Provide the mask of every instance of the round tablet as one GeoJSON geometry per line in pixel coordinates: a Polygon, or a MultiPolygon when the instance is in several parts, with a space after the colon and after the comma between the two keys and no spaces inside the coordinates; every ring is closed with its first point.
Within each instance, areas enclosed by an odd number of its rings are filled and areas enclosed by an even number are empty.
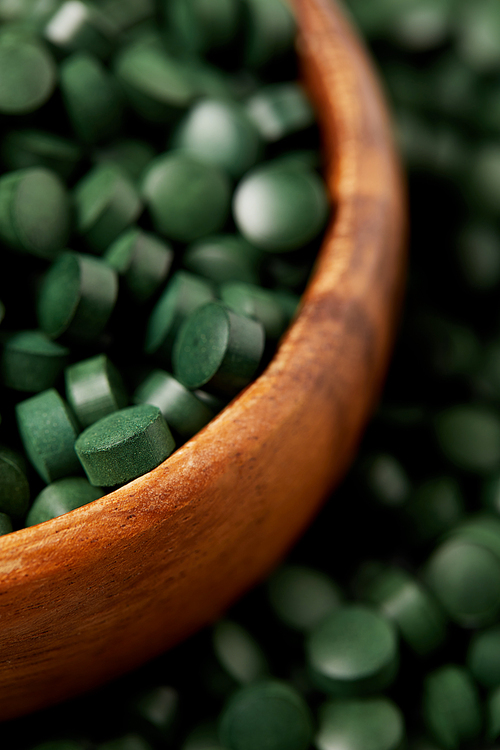
{"type": "Polygon", "coordinates": [[[78,0],[66,0],[58,5],[57,9],[48,21],[44,29],[45,38],[52,44],[66,52],[79,51],[87,51],[103,59],[111,53],[113,39],[117,30],[113,23],[109,21],[96,4],[92,4],[78,0]]]}
{"type": "Polygon", "coordinates": [[[444,614],[437,603],[419,583],[403,570],[395,568],[384,568],[374,575],[371,581],[366,587],[363,598],[369,603],[377,608],[382,614],[393,622],[399,630],[402,637],[417,654],[426,654],[434,650],[442,644],[446,635],[446,626],[444,614]]]}
{"type": "Polygon", "coordinates": [[[241,105],[235,102],[212,99],[206,99],[196,103],[179,124],[174,134],[172,142],[174,147],[181,148],[203,161],[221,168],[233,178],[238,178],[258,161],[262,148],[262,142],[258,130],[241,105]]]}
{"type": "Polygon", "coordinates": [[[164,154],[154,159],[145,174],[142,186],[142,193],[150,212],[156,230],[168,238],[184,242],[190,242],[221,229],[225,222],[228,214],[230,201],[230,184],[225,174],[215,166],[204,163],[188,154],[174,152],[164,154]]]}
{"type": "Polygon", "coordinates": [[[84,236],[90,247],[96,252],[103,253],[117,237],[138,218],[142,210],[142,205],[137,190],[128,176],[118,167],[114,164],[104,163],[93,168],[84,176],[76,186],[74,192],[76,207],[77,228],[84,236]]]}
{"type": "Polygon", "coordinates": [[[226,305],[239,314],[259,320],[264,327],[266,338],[276,340],[282,335],[286,328],[288,320],[284,309],[273,291],[253,284],[235,281],[229,281],[221,286],[220,293],[220,298],[226,305]]]}
{"type": "Polygon", "coordinates": [[[458,483],[454,477],[448,476],[443,476],[430,479],[421,484],[411,495],[404,507],[403,511],[408,520],[408,531],[415,540],[421,542],[427,542],[437,537],[442,533],[450,529],[460,521],[464,514],[464,500],[458,483]]]}
{"type": "Polygon", "coordinates": [[[314,112],[304,90],[299,84],[293,82],[268,85],[260,89],[251,96],[245,105],[249,116],[255,124],[262,137],[269,142],[274,142],[294,132],[300,131],[314,123],[314,112]]]}
{"type": "Polygon", "coordinates": [[[52,340],[40,330],[18,332],[7,339],[4,345],[1,358],[1,371],[3,383],[14,390],[30,392],[39,392],[54,386],[68,360],[69,352],[67,348],[52,340]]]}
{"type": "Polygon", "coordinates": [[[339,607],[341,603],[342,595],[336,584],[324,572],[303,566],[295,565],[282,565],[268,580],[268,595],[271,606],[279,619],[287,625],[295,630],[307,632],[316,626],[331,612],[339,607]]]}
{"type": "Polygon", "coordinates": [[[321,689],[338,696],[354,696],[381,689],[390,684],[396,675],[398,664],[398,643],[395,629],[388,619],[361,605],[348,605],[337,609],[322,621],[310,633],[306,643],[307,659],[315,682],[321,689]]]}
{"type": "Polygon", "coordinates": [[[105,354],[101,354],[69,366],[65,372],[66,394],[69,403],[82,427],[87,427],[103,417],[126,406],[128,402],[127,394],[120,374],[105,354]]]}
{"type": "Polygon", "coordinates": [[[147,324],[145,343],[145,351],[149,354],[153,353],[166,362],[170,362],[171,352],[176,335],[182,323],[198,307],[215,298],[214,290],[209,282],[202,278],[184,271],[177,271],[168,282],[161,296],[153,309],[147,324]]]}
{"type": "Polygon", "coordinates": [[[423,572],[425,580],[451,619],[464,627],[480,627],[493,623],[500,611],[500,561],[490,550],[462,539],[451,539],[440,545],[433,553],[427,562],[423,572]]]}
{"type": "Polygon", "coordinates": [[[483,686],[489,689],[499,687],[500,685],[500,626],[496,625],[485,630],[475,633],[470,642],[467,654],[467,666],[475,679],[483,686]]]}
{"type": "Polygon", "coordinates": [[[76,452],[91,484],[106,487],[126,483],[152,470],[166,459],[176,447],[169,429],[158,407],[146,404],[123,408],[99,420],[82,432],[75,444],[76,452]]]}
{"type": "Polygon", "coordinates": [[[45,482],[49,483],[66,476],[80,473],[81,469],[74,447],[75,441],[78,434],[78,428],[74,418],[66,404],[55,389],[49,389],[16,405],[16,414],[19,432],[27,455],[30,461],[45,482]]]}
{"type": "Polygon", "coordinates": [[[161,370],[154,370],[142,383],[135,392],[133,400],[137,404],[148,403],[158,407],[171,429],[183,438],[187,439],[196,433],[212,419],[216,412],[212,410],[170,374],[161,370]]]}
{"type": "Polygon", "coordinates": [[[494,411],[478,406],[463,404],[448,409],[437,415],[435,423],[436,436],[441,449],[447,458],[454,464],[460,468],[481,474],[485,474],[500,468],[500,420],[494,411]]]}
{"type": "Polygon", "coordinates": [[[307,750],[312,738],[313,725],[309,708],[300,695],[288,684],[273,680],[268,680],[244,687],[235,692],[222,713],[220,721],[220,736],[222,745],[230,750],[270,750],[307,750]]]}
{"type": "Polygon", "coordinates": [[[122,100],[115,80],[103,65],[95,58],[87,53],[76,53],[62,61],[60,68],[60,86],[65,106],[74,130],[80,139],[89,144],[93,144],[110,137],[119,129],[123,113],[122,100]]]}
{"type": "Polygon", "coordinates": [[[465,742],[475,739],[480,734],[482,722],[480,702],[476,687],[468,672],[464,668],[451,664],[443,667],[427,675],[424,679],[424,684],[422,704],[422,714],[428,729],[440,745],[447,750],[455,750],[465,742]]]}
{"type": "Polygon", "coordinates": [[[256,371],[263,353],[265,338],[262,324],[258,321],[238,315],[220,303],[214,302],[202,306],[193,312],[180,329],[174,345],[173,354],[174,375],[190,390],[201,388],[230,396],[235,395],[250,382],[256,371]]]}
{"type": "Polygon", "coordinates": [[[0,179],[0,236],[7,244],[39,257],[50,260],[56,257],[67,241],[70,230],[70,207],[67,192],[62,182],[56,174],[45,168],[31,168],[8,173],[0,179]]]}
{"type": "Polygon", "coordinates": [[[119,236],[102,257],[121,276],[129,293],[137,302],[142,303],[149,299],[157,292],[169,273],[173,260],[174,254],[172,248],[160,238],[151,233],[145,232],[137,228],[131,228],[119,236]]]}
{"type": "Polygon", "coordinates": [[[35,499],[26,519],[26,526],[32,526],[57,517],[102,497],[104,491],[93,486],[83,477],[68,477],[52,483],[43,489],[35,499]]]}
{"type": "Polygon", "coordinates": [[[37,304],[37,314],[40,327],[49,337],[56,338],[66,333],[73,338],[87,341],[97,338],[103,331],[114,307],[118,292],[118,284],[116,272],[103,261],[88,255],[79,254],[67,251],[63,253],[47,272],[41,287],[37,304]]]}
{"type": "Polygon", "coordinates": [[[59,135],[46,131],[30,129],[9,131],[1,142],[1,152],[2,158],[8,168],[14,170],[36,167],[44,167],[56,173],[64,179],[68,179],[74,172],[82,156],[82,152],[79,145],[59,135]]]}
{"type": "Polygon", "coordinates": [[[13,527],[12,522],[10,518],[7,514],[0,512],[0,535],[11,533],[13,531],[13,527]]]}
{"type": "Polygon", "coordinates": [[[405,732],[404,719],[400,710],[393,702],[386,698],[377,698],[332,700],[325,703],[319,708],[319,724],[315,739],[315,746],[320,750],[368,750],[397,750],[403,743],[405,732]]]}
{"type": "Polygon", "coordinates": [[[32,112],[39,108],[50,98],[56,83],[57,70],[52,56],[43,44],[31,38],[25,38],[12,34],[3,34],[0,38],[0,69],[3,73],[0,77],[0,113],[10,115],[14,114],[18,115],[32,112]]]}
{"type": "Polygon", "coordinates": [[[323,228],[328,214],[328,200],[324,184],[314,172],[305,169],[289,168],[284,165],[267,164],[255,168],[242,179],[235,192],[233,202],[233,216],[239,230],[248,241],[267,251],[278,252],[296,249],[315,238],[323,228]]]}
{"type": "Polygon", "coordinates": [[[215,654],[220,664],[229,675],[240,684],[248,684],[264,678],[270,673],[266,658],[259,645],[250,634],[238,623],[228,620],[220,620],[215,625],[212,632],[212,641],[215,654]]]}
{"type": "Polygon", "coordinates": [[[23,457],[5,446],[0,446],[0,511],[5,514],[18,518],[22,518],[28,510],[30,497],[30,489],[26,473],[26,469],[23,457]]]}
{"type": "Polygon", "coordinates": [[[190,245],[185,251],[182,257],[182,263],[185,268],[192,272],[219,284],[231,281],[240,281],[255,284],[259,284],[259,275],[258,270],[261,258],[261,252],[252,246],[240,236],[228,234],[219,234],[204,238],[190,245]]]}

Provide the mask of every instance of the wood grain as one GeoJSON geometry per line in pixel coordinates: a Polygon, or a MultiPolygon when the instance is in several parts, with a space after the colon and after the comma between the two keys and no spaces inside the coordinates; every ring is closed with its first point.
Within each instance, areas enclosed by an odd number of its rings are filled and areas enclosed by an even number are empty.
{"type": "Polygon", "coordinates": [[[304,77],[316,103],[323,134],[327,181],[336,209],[299,314],[267,370],[218,417],[156,470],[98,501],[45,524],[8,535],[0,541],[0,718],[9,718],[73,696],[143,663],[219,616],[236,598],[264,577],[288,551],[348,467],[383,380],[394,336],[404,275],[405,194],[383,99],[366,53],[337,6],[329,0],[296,0],[304,77]]]}

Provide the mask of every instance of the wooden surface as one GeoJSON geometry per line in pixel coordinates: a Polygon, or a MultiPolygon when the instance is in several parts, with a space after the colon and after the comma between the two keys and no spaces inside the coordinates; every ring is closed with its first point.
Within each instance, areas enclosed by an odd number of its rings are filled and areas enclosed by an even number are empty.
{"type": "Polygon", "coordinates": [[[400,301],[404,263],[405,202],[384,105],[364,52],[332,0],[296,0],[304,74],[318,107],[327,158],[327,180],[337,208],[300,313],[266,372],[200,433],[154,471],[101,500],[48,523],[11,534],[1,539],[0,586],[0,718],[13,717],[87,690],[146,661],[214,619],[240,595],[265,576],[286,553],[347,468],[379,390],[388,361],[400,301]]]}

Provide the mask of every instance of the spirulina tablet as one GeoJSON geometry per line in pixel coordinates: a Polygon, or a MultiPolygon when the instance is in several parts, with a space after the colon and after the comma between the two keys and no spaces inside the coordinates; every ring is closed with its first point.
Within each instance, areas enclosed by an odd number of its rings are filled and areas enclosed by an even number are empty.
{"type": "Polygon", "coordinates": [[[19,432],[28,458],[44,481],[49,483],[66,476],[80,473],[81,469],[74,447],[75,440],[78,434],[78,429],[75,420],[68,407],[55,389],[49,389],[15,405],[19,432]]]}
{"type": "Polygon", "coordinates": [[[240,281],[255,284],[259,284],[259,275],[258,271],[261,260],[261,251],[251,246],[245,239],[235,234],[218,234],[203,238],[191,244],[185,251],[182,257],[182,264],[187,270],[210,280],[217,284],[221,284],[231,281],[240,281]]]}
{"type": "Polygon", "coordinates": [[[482,726],[481,706],[477,689],[467,670],[457,665],[449,664],[425,676],[422,704],[422,712],[425,723],[428,729],[442,747],[448,750],[455,750],[465,742],[473,740],[480,734],[482,726]]]}
{"type": "Polygon", "coordinates": [[[324,226],[328,212],[328,199],[324,185],[319,177],[311,170],[287,167],[286,165],[271,163],[256,167],[243,177],[235,192],[233,200],[233,216],[239,230],[246,239],[258,247],[271,252],[281,252],[295,249],[315,238],[324,226]]]}
{"type": "Polygon", "coordinates": [[[306,632],[315,627],[333,611],[341,606],[342,596],[335,583],[323,572],[315,569],[297,565],[283,565],[272,575],[268,582],[268,595],[270,603],[277,617],[289,627],[295,630],[306,632]]]}
{"type": "Polygon", "coordinates": [[[241,105],[235,102],[211,99],[205,99],[195,104],[180,123],[175,131],[172,142],[174,147],[183,149],[203,161],[218,166],[234,178],[238,178],[258,161],[262,147],[262,142],[258,130],[241,105]]]}
{"type": "Polygon", "coordinates": [[[100,11],[96,5],[78,0],[66,0],[58,8],[48,21],[44,29],[44,36],[50,43],[66,52],[87,51],[101,58],[105,58],[111,53],[113,38],[115,34],[115,29],[113,25],[100,11]]]}
{"type": "Polygon", "coordinates": [[[50,97],[56,84],[57,70],[53,59],[50,53],[43,44],[34,39],[4,32],[0,37],[0,114],[17,115],[33,112],[42,106],[50,97]]]}
{"type": "Polygon", "coordinates": [[[283,308],[273,291],[259,286],[243,282],[229,281],[221,286],[220,293],[220,298],[226,305],[239,314],[259,320],[263,325],[267,338],[277,340],[283,333],[287,325],[287,318],[283,308]]]}
{"type": "Polygon", "coordinates": [[[51,266],[44,279],[40,291],[37,307],[37,314],[40,326],[49,337],[56,338],[66,333],[72,338],[85,341],[97,338],[103,331],[114,307],[118,292],[118,284],[116,272],[101,259],[68,251],[62,254],[58,260],[51,266]]]}
{"type": "Polygon", "coordinates": [[[149,209],[156,230],[170,239],[185,242],[190,242],[221,229],[225,223],[229,211],[230,199],[230,187],[228,178],[221,170],[211,164],[207,164],[188,154],[177,152],[167,152],[154,160],[145,173],[142,185],[142,195],[149,209]]]}
{"type": "Polygon", "coordinates": [[[220,620],[214,627],[212,633],[212,643],[215,654],[220,664],[229,675],[240,684],[250,684],[268,676],[269,668],[266,658],[259,645],[247,630],[237,623],[229,620],[220,620]]]}
{"type": "Polygon", "coordinates": [[[185,322],[179,332],[174,345],[173,356],[174,374],[188,388],[192,390],[202,388],[229,396],[234,395],[249,383],[256,371],[263,353],[265,338],[264,329],[260,322],[237,314],[219,302],[212,302],[198,308],[185,322]]]}
{"type": "Polygon", "coordinates": [[[13,532],[13,527],[12,522],[8,514],[0,512],[0,536],[6,534],[13,532]]]}
{"type": "Polygon", "coordinates": [[[26,519],[26,526],[32,526],[57,517],[99,498],[104,494],[102,490],[93,486],[83,477],[68,477],[54,482],[45,487],[35,499],[26,519]]]}
{"type": "Polygon", "coordinates": [[[84,236],[91,249],[99,253],[104,252],[115,239],[129,226],[136,221],[142,210],[141,200],[135,187],[130,179],[120,168],[113,164],[107,163],[96,166],[90,170],[80,181],[76,186],[74,192],[76,207],[77,228],[84,236]]]}
{"type": "Polygon", "coordinates": [[[314,743],[315,747],[319,750],[364,750],[397,750],[402,745],[405,734],[404,718],[398,706],[388,699],[383,697],[361,699],[339,699],[326,702],[319,709],[319,724],[314,743]]]}
{"type": "Polygon", "coordinates": [[[269,85],[260,89],[250,97],[246,104],[246,108],[249,116],[255,124],[262,137],[269,142],[275,142],[291,133],[296,132],[313,124],[314,120],[314,113],[311,105],[302,87],[296,83],[282,83],[269,85]]]}
{"type": "Polygon", "coordinates": [[[103,417],[126,406],[128,402],[126,390],[120,374],[113,364],[105,354],[101,354],[69,366],[65,372],[66,394],[69,403],[82,427],[87,427],[103,417]]]}
{"type": "Polygon", "coordinates": [[[432,554],[424,567],[423,573],[425,582],[430,588],[451,619],[464,627],[479,627],[488,625],[494,622],[500,611],[500,561],[493,552],[482,546],[471,542],[466,539],[453,538],[441,544],[432,554]]]}
{"type": "Polygon", "coordinates": [[[169,362],[173,345],[179,328],[188,316],[196,309],[207,302],[215,298],[214,289],[208,281],[202,278],[184,271],[178,271],[169,281],[157,303],[153,309],[147,324],[145,343],[145,351],[150,354],[155,354],[159,359],[169,362]]]}
{"type": "Polygon", "coordinates": [[[70,204],[65,186],[54,172],[44,168],[30,168],[7,173],[0,180],[0,236],[8,245],[45,259],[51,260],[57,256],[67,241],[70,231],[70,204]]]}
{"type": "Polygon", "coordinates": [[[398,642],[395,628],[388,619],[368,608],[361,605],[346,605],[335,610],[311,631],[306,642],[307,657],[312,676],[318,687],[333,695],[348,697],[376,691],[389,685],[396,675],[398,664],[398,642]]]}
{"type": "Polygon", "coordinates": [[[455,465],[462,469],[481,474],[486,474],[500,468],[500,420],[493,410],[489,410],[480,405],[462,404],[450,408],[438,414],[435,420],[435,428],[437,440],[444,455],[455,465]]]}
{"type": "Polygon", "coordinates": [[[307,750],[312,739],[313,725],[309,708],[301,696],[288,684],[273,680],[267,680],[241,688],[231,697],[220,718],[220,737],[222,745],[230,750],[299,750],[307,750]]]}
{"type": "Polygon", "coordinates": [[[149,404],[143,404],[122,409],[99,420],[82,432],[75,444],[76,452],[91,484],[98,486],[112,486],[128,482],[152,470],[166,459],[176,447],[167,424],[158,408],[149,404]]]}
{"type": "Polygon", "coordinates": [[[187,439],[196,433],[212,419],[215,413],[194,394],[168,373],[161,370],[154,370],[141,384],[135,392],[133,400],[136,404],[145,403],[153,404],[159,408],[170,427],[183,438],[187,439]]]}
{"type": "Polygon", "coordinates": [[[475,679],[483,686],[489,689],[500,687],[500,625],[496,625],[478,632],[474,634],[470,642],[467,654],[467,666],[475,679]]]}
{"type": "Polygon", "coordinates": [[[0,450],[0,511],[13,517],[18,518],[22,518],[28,509],[30,497],[30,489],[26,473],[25,461],[21,455],[7,447],[1,445],[0,450]]]}
{"type": "Polygon", "coordinates": [[[157,236],[137,228],[131,228],[117,238],[103,256],[105,261],[122,277],[126,287],[132,298],[141,304],[152,297],[158,290],[166,279],[172,265],[174,254],[172,248],[163,240],[157,236]]]}
{"type": "Polygon", "coordinates": [[[76,53],[63,61],[60,67],[60,87],[68,114],[74,129],[79,138],[86,143],[93,144],[110,137],[119,129],[123,113],[122,100],[116,82],[100,61],[87,53],[76,53]]]}
{"type": "Polygon", "coordinates": [[[74,172],[82,156],[82,150],[78,144],[57,134],[42,130],[27,129],[7,132],[0,145],[2,159],[9,169],[14,170],[37,167],[44,167],[56,173],[63,179],[68,179],[74,172]]]}
{"type": "Polygon", "coordinates": [[[14,390],[36,393],[45,390],[55,385],[68,360],[69,350],[57,342],[52,341],[48,336],[41,331],[36,330],[32,331],[22,331],[8,337],[3,347],[1,358],[1,374],[3,383],[14,390]]]}

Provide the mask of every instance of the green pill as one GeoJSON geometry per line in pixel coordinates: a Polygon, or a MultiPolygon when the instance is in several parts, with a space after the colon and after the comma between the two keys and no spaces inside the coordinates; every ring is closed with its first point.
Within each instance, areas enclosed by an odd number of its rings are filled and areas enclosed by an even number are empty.
{"type": "Polygon", "coordinates": [[[104,252],[114,240],[138,218],[142,210],[141,200],[134,185],[127,175],[114,164],[106,163],[97,166],[90,170],[75,187],[74,194],[76,209],[77,227],[92,250],[98,253],[104,252]]]}
{"type": "Polygon", "coordinates": [[[256,167],[243,177],[235,192],[233,200],[233,216],[238,229],[247,240],[258,247],[271,252],[281,252],[296,249],[315,238],[323,228],[328,214],[328,200],[324,184],[318,176],[310,170],[288,167],[282,164],[270,164],[256,167]]]}
{"type": "Polygon", "coordinates": [[[266,658],[259,645],[246,629],[237,623],[229,620],[220,620],[214,627],[212,633],[213,648],[219,662],[226,672],[237,682],[241,684],[249,684],[265,678],[270,673],[266,658]]]}
{"type": "Polygon", "coordinates": [[[289,7],[280,0],[248,0],[247,4],[246,33],[245,37],[244,54],[245,63],[250,67],[263,68],[269,63],[293,48],[296,32],[295,20],[289,7]]]}
{"type": "Polygon", "coordinates": [[[54,386],[67,363],[69,352],[67,348],[51,340],[43,331],[23,331],[9,336],[3,347],[1,358],[1,371],[3,383],[14,390],[36,393],[54,386]]]}
{"type": "Polygon", "coordinates": [[[158,407],[171,429],[184,439],[188,439],[200,430],[214,417],[215,413],[193,393],[187,389],[169,373],[159,370],[154,370],[137,389],[134,395],[134,403],[148,403],[158,407]]]}
{"type": "Polygon", "coordinates": [[[114,64],[115,75],[122,86],[130,103],[142,118],[154,122],[169,122],[188,107],[198,93],[198,88],[194,79],[186,65],[168,55],[160,45],[143,41],[138,41],[126,46],[119,52],[114,64]]]}
{"type": "Polygon", "coordinates": [[[33,38],[19,36],[15,34],[4,33],[0,37],[0,69],[2,73],[0,80],[0,113],[7,115],[19,115],[33,112],[41,107],[51,96],[55,87],[57,74],[55,63],[50,53],[42,43],[33,38]]]}
{"type": "Polygon", "coordinates": [[[485,474],[500,468],[500,420],[494,412],[481,406],[464,404],[449,408],[437,415],[435,422],[436,437],[443,454],[454,464],[460,468],[479,474],[485,474]]]}
{"type": "Polygon", "coordinates": [[[307,750],[311,741],[313,730],[312,719],[308,706],[299,694],[288,684],[272,680],[268,680],[240,688],[231,698],[220,718],[220,737],[222,745],[230,750],[297,750],[307,750]]]}
{"type": "Polygon", "coordinates": [[[109,144],[95,152],[94,157],[96,163],[99,164],[109,162],[113,163],[132,179],[134,182],[138,182],[144,170],[148,164],[156,155],[154,148],[148,143],[137,139],[127,138],[122,138],[109,144]]]}
{"type": "Polygon", "coordinates": [[[199,2],[199,0],[172,0],[165,4],[165,10],[174,35],[182,49],[194,54],[208,54],[215,51],[220,51],[225,45],[229,45],[238,33],[241,19],[241,7],[237,0],[212,0],[208,2],[199,2]]]}
{"type": "Polygon", "coordinates": [[[169,429],[158,408],[147,403],[122,409],[103,418],[89,427],[80,435],[75,444],[76,452],[91,484],[108,487],[128,482],[152,470],[166,459],[176,447],[169,429]]]}
{"type": "Polygon", "coordinates": [[[450,476],[443,476],[430,479],[422,483],[411,495],[403,510],[408,522],[408,530],[412,538],[419,542],[426,542],[436,538],[441,534],[449,530],[461,520],[464,514],[464,500],[459,486],[456,480],[450,476]]]}
{"type": "Polygon", "coordinates": [[[269,601],[277,617],[285,624],[294,630],[306,632],[314,628],[334,610],[341,606],[342,596],[336,584],[323,572],[315,569],[297,565],[282,565],[269,579],[267,587],[269,601]]]}
{"type": "Polygon", "coordinates": [[[474,634],[470,642],[467,654],[467,666],[474,678],[484,687],[489,689],[500,687],[500,626],[496,625],[474,634]]]}
{"type": "Polygon", "coordinates": [[[190,155],[178,152],[167,152],[154,160],[145,173],[142,185],[142,194],[149,210],[156,230],[170,239],[185,242],[190,242],[219,230],[224,226],[229,211],[230,199],[230,188],[229,181],[225,174],[215,166],[205,163],[190,155]]]}
{"type": "Polygon", "coordinates": [[[79,422],[83,428],[87,427],[103,417],[126,406],[128,402],[127,394],[120,374],[106,355],[102,354],[69,366],[65,371],[66,395],[69,403],[79,422]]]}
{"type": "Polygon", "coordinates": [[[257,128],[263,139],[268,142],[275,142],[286,136],[299,131],[312,125],[315,119],[313,110],[304,90],[299,84],[294,83],[271,84],[260,89],[247,100],[246,107],[249,116],[257,128]]]}
{"type": "Polygon", "coordinates": [[[262,253],[245,240],[237,235],[225,234],[219,234],[204,238],[190,245],[185,251],[182,257],[182,264],[189,271],[208,279],[217,284],[221,284],[232,281],[239,281],[257,285],[259,281],[259,275],[258,271],[262,253]]]}
{"type": "Polygon", "coordinates": [[[424,579],[451,619],[463,627],[480,627],[488,625],[495,621],[500,611],[500,563],[498,558],[488,549],[463,539],[453,538],[440,545],[429,558],[423,570],[424,579]]]}
{"type": "Polygon", "coordinates": [[[44,278],[40,291],[37,306],[37,314],[40,327],[49,337],[56,338],[64,334],[79,341],[89,341],[97,338],[103,331],[114,307],[118,292],[118,284],[116,272],[102,260],[88,255],[79,254],[67,251],[63,253],[51,267],[44,278]]]}
{"type": "Polygon", "coordinates": [[[185,322],[179,332],[174,345],[173,355],[174,375],[189,389],[205,388],[216,393],[229,396],[235,395],[250,382],[258,367],[264,349],[265,337],[262,324],[258,321],[238,315],[220,303],[214,302],[199,307],[185,322]]]}
{"type": "Polygon", "coordinates": [[[30,497],[30,489],[27,477],[25,464],[22,456],[9,448],[2,446],[0,449],[0,512],[16,518],[22,518],[28,510],[30,497]]]}
{"type": "Polygon", "coordinates": [[[256,127],[245,111],[243,106],[235,102],[211,99],[205,99],[195,104],[178,126],[173,136],[172,145],[194,155],[198,159],[218,167],[234,178],[238,178],[258,161],[262,148],[261,137],[256,127]]]}
{"type": "Polygon", "coordinates": [[[481,731],[482,725],[481,706],[476,686],[466,670],[456,665],[449,664],[427,675],[424,680],[422,704],[422,712],[425,724],[440,746],[448,750],[455,750],[465,742],[476,739],[481,731]]]}
{"type": "Polygon", "coordinates": [[[383,750],[397,750],[403,743],[405,736],[404,718],[398,707],[387,698],[378,697],[362,699],[339,699],[326,702],[319,708],[319,725],[314,741],[314,746],[320,750],[383,750]]]}
{"type": "Polygon", "coordinates": [[[116,31],[113,25],[99,9],[96,5],[78,0],[65,0],[57,9],[48,21],[44,29],[44,35],[47,40],[56,47],[67,53],[81,51],[88,52],[101,58],[109,57],[116,31]]]}
{"type": "Polygon", "coordinates": [[[145,343],[145,351],[149,354],[154,354],[166,362],[170,362],[171,351],[179,328],[188,316],[197,308],[215,298],[214,291],[210,283],[204,279],[183,271],[178,271],[170,280],[158,301],[153,309],[147,324],[145,343]]]}
{"type": "Polygon", "coordinates": [[[384,568],[373,576],[371,582],[366,587],[363,598],[366,602],[375,607],[397,627],[402,637],[417,654],[422,655],[432,652],[444,642],[446,634],[446,622],[443,612],[435,601],[425,589],[414,579],[401,568],[384,568]]]}
{"type": "Polygon", "coordinates": [[[377,691],[386,687],[394,680],[398,666],[398,642],[395,628],[388,619],[368,608],[361,605],[346,605],[335,610],[315,627],[309,634],[306,644],[307,659],[314,681],[322,690],[340,697],[350,697],[377,691]]]}
{"type": "Polygon", "coordinates": [[[70,231],[70,207],[67,192],[64,185],[56,174],[46,168],[30,168],[7,173],[0,180],[0,238],[8,245],[47,260],[52,260],[58,255],[68,239],[70,231]]]}
{"type": "Polygon", "coordinates": [[[47,131],[31,129],[15,130],[8,132],[1,142],[0,150],[3,161],[9,169],[14,170],[38,167],[44,167],[56,173],[63,179],[68,179],[74,172],[82,156],[82,152],[79,145],[68,139],[47,131]]]}
{"type": "Polygon", "coordinates": [[[131,228],[117,238],[103,256],[106,263],[112,267],[122,278],[126,288],[133,299],[139,303],[145,302],[155,294],[164,282],[170,270],[174,256],[172,248],[157,236],[137,228],[131,228]]]}
{"type": "Polygon", "coordinates": [[[74,447],[78,431],[75,420],[68,407],[55,389],[49,389],[21,402],[16,405],[16,414],[19,431],[26,454],[34,467],[45,482],[49,483],[69,475],[80,473],[81,468],[74,447]]]}
{"type": "Polygon", "coordinates": [[[26,526],[32,526],[50,520],[93,501],[103,496],[102,489],[93,486],[85,479],[81,477],[67,477],[54,482],[45,487],[35,499],[26,519],[26,526]]]}
{"type": "Polygon", "coordinates": [[[229,307],[237,313],[260,321],[264,328],[267,339],[277,340],[284,332],[287,326],[288,319],[279,299],[275,295],[273,291],[256,285],[235,281],[231,281],[222,285],[220,291],[221,300],[229,307]]]}
{"type": "Polygon", "coordinates": [[[60,67],[60,86],[67,111],[75,132],[82,141],[89,144],[93,144],[110,137],[119,129],[123,113],[122,100],[116,82],[99,60],[86,53],[76,53],[63,61],[60,67]]]}
{"type": "Polygon", "coordinates": [[[6,534],[13,532],[13,527],[12,522],[10,518],[7,514],[0,512],[0,536],[6,534]]]}

